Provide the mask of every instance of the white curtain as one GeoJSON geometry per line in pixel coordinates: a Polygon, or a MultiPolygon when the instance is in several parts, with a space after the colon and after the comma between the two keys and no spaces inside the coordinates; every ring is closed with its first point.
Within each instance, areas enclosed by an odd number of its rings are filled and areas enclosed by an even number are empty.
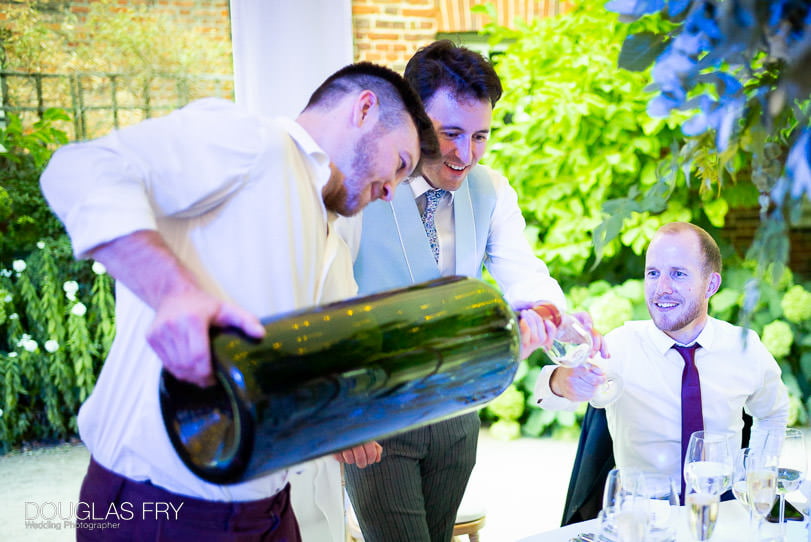
{"type": "Polygon", "coordinates": [[[353,61],[351,0],[230,0],[236,102],[262,114],[296,117],[303,108],[312,92],[330,74],[353,61]]]}

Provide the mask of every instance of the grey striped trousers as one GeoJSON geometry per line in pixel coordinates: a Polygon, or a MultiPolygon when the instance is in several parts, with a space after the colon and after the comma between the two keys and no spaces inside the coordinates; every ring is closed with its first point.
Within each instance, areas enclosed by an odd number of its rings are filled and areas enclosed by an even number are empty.
{"type": "Polygon", "coordinates": [[[382,461],[362,469],[346,464],[345,471],[347,490],[366,542],[447,542],[451,540],[456,514],[476,459],[476,450],[480,421],[476,411],[400,434],[382,441],[383,450],[382,461]]]}

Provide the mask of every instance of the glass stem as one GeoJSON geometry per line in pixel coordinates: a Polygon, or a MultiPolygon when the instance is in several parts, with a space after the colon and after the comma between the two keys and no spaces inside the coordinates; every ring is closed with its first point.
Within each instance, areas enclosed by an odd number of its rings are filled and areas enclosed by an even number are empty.
{"type": "Polygon", "coordinates": [[[785,496],[782,492],[779,495],[779,520],[781,536],[785,534],[785,496]]]}

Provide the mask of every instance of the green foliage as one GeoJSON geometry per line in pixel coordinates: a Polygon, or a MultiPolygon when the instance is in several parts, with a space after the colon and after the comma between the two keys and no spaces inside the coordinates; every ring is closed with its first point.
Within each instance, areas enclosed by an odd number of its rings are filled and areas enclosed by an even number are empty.
{"type": "Polygon", "coordinates": [[[799,324],[807,320],[811,319],[811,293],[800,285],[794,285],[785,294],[781,302],[781,308],[786,319],[791,322],[799,324]]]}
{"type": "Polygon", "coordinates": [[[98,372],[114,335],[112,321],[114,306],[111,279],[98,264],[73,261],[68,240],[63,236],[56,240],[40,241],[34,251],[24,260],[14,260],[10,268],[0,269],[0,400],[0,438],[3,452],[25,441],[63,439],[76,432],[76,415],[78,406],[92,390],[98,372]]]}
{"type": "MultiPolygon", "coordinates": [[[[792,0],[757,2],[749,0],[611,0],[605,8],[621,14],[624,21],[634,21],[618,64],[629,70],[652,69],[651,101],[648,110],[651,116],[665,118],[676,110],[679,117],[689,116],[681,126],[687,138],[678,154],[679,168],[673,168],[670,183],[683,176],[688,183],[697,180],[705,193],[729,199],[728,191],[740,179],[760,194],[761,223],[747,256],[758,263],[758,274],[766,278],[767,267],[773,281],[780,276],[788,260],[789,246],[788,224],[797,224],[811,195],[811,131],[809,127],[811,80],[808,75],[808,63],[811,58],[811,3],[792,0]],[[662,25],[659,30],[638,32],[632,27],[644,22],[648,26],[662,25]]],[[[756,303],[757,287],[744,292],[747,299],[741,320],[749,321],[749,307],[756,303]]],[[[721,204],[709,219],[721,227],[724,210],[721,204]]],[[[611,215],[606,222],[617,220],[611,215]]]]}
{"type": "Polygon", "coordinates": [[[53,126],[54,121],[69,120],[63,110],[48,109],[30,129],[24,128],[19,117],[15,115],[8,115],[6,126],[0,129],[0,265],[9,265],[12,259],[21,257],[32,250],[39,239],[53,237],[62,232],[61,225],[48,208],[39,188],[39,177],[55,146],[66,143],[67,139],[64,133],[53,126]]]}
{"type": "MultiPolygon", "coordinates": [[[[652,119],[644,114],[649,96],[644,90],[648,75],[620,70],[615,66],[627,29],[597,1],[579,2],[572,12],[523,24],[516,31],[490,25],[485,29],[491,43],[506,42],[504,52],[493,59],[506,91],[495,111],[492,137],[484,161],[505,173],[517,191],[535,250],[548,264],[553,275],[565,283],[589,279],[583,274],[594,260],[592,238],[595,234],[601,256],[612,257],[624,250],[641,254],[653,231],[665,221],[690,219],[693,214],[683,193],[666,209],[661,205],[673,187],[660,183],[662,163],[678,135],[677,121],[652,119]],[[622,240],[599,242],[607,236],[599,228],[603,218],[603,203],[612,199],[614,208],[607,211],[618,216],[630,215],[630,209],[639,214],[632,219],[607,226],[613,231],[622,229],[622,240]],[[641,194],[650,194],[643,206],[634,199],[641,194]]],[[[627,257],[613,259],[619,277],[637,272],[623,267],[627,257]]]]}
{"type": "Polygon", "coordinates": [[[518,420],[524,412],[525,397],[514,385],[510,385],[503,393],[494,400],[488,404],[486,408],[490,414],[498,418],[508,420],[518,420]]]}
{"type": "Polygon", "coordinates": [[[787,356],[790,352],[793,341],[793,337],[791,327],[784,321],[780,320],[776,320],[764,326],[762,338],[764,345],[771,354],[777,358],[781,358],[787,356]]]}
{"type": "Polygon", "coordinates": [[[69,241],[60,223],[49,209],[39,189],[39,178],[55,146],[66,143],[65,134],[53,127],[53,122],[70,119],[60,110],[48,110],[32,127],[25,127],[17,116],[9,115],[6,127],[0,130],[0,268],[0,443],[0,453],[26,441],[64,439],[76,432],[76,415],[79,405],[92,391],[99,370],[114,335],[114,311],[113,282],[100,265],[74,261],[69,241]]]}

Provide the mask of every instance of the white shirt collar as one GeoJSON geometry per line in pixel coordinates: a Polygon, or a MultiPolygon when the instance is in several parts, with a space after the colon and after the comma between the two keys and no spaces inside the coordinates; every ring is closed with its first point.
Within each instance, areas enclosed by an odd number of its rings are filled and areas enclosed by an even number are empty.
{"type": "MultiPolygon", "coordinates": [[[[649,330],[649,336],[658,351],[663,355],[675,344],[680,344],[671,337],[656,327],[651,319],[649,330]]],[[[701,345],[702,349],[708,350],[712,349],[714,342],[714,337],[716,336],[715,323],[715,318],[708,317],[704,327],[695,340],[689,344],[697,342],[701,345]]]]}
{"type": "Polygon", "coordinates": [[[291,119],[281,118],[279,120],[286,128],[291,137],[303,151],[313,159],[317,172],[318,179],[316,188],[320,191],[328,181],[331,175],[330,164],[330,159],[327,154],[301,125],[291,119]]]}
{"type": "MultiPolygon", "coordinates": [[[[418,176],[416,177],[411,177],[405,180],[404,183],[409,185],[413,193],[414,198],[417,199],[426,192],[434,189],[423,176],[418,176]]],[[[453,201],[454,191],[448,191],[451,198],[451,204],[453,201]]]]}

